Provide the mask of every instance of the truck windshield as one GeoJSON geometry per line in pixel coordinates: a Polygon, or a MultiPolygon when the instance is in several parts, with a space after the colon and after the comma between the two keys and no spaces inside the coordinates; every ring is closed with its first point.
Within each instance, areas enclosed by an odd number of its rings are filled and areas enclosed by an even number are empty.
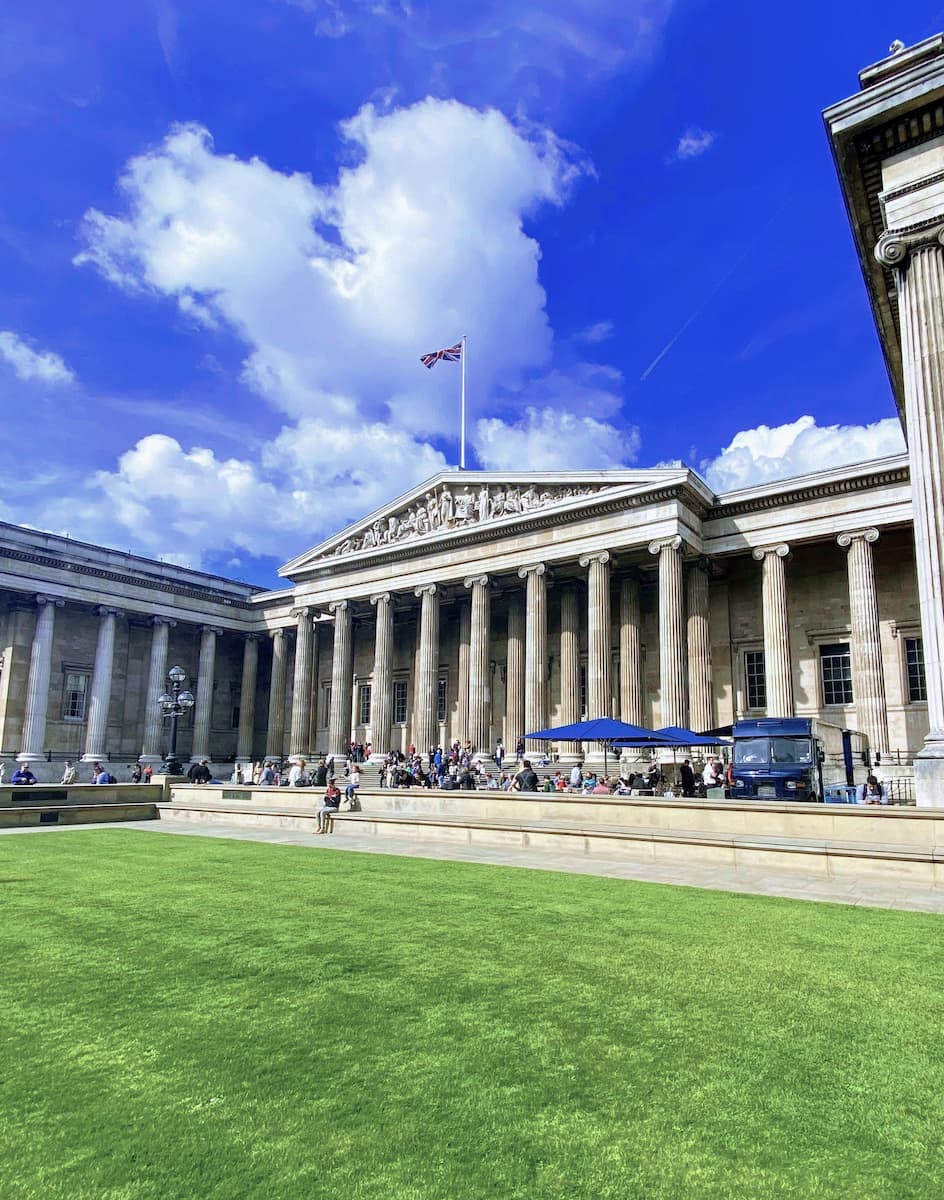
{"type": "Polygon", "coordinates": [[[785,764],[810,764],[812,760],[812,750],[810,738],[760,737],[757,738],[736,739],[734,745],[734,763],[746,765],[785,764]]]}

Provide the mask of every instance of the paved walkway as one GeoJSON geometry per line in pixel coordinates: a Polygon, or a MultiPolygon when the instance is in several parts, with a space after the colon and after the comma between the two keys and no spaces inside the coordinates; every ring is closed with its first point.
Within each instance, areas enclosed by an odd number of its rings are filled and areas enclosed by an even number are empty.
{"type": "Polygon", "coordinates": [[[592,875],[744,893],[944,914],[944,889],[932,889],[867,877],[832,879],[801,872],[742,870],[690,863],[642,863],[614,857],[573,855],[545,850],[461,845],[379,836],[364,837],[339,833],[321,837],[298,831],[246,827],[219,823],[205,824],[163,819],[156,821],[120,822],[105,824],[0,829],[0,835],[30,834],[49,837],[76,829],[126,828],[159,834],[226,838],[306,847],[316,853],[326,849],[469,862],[592,875]]]}

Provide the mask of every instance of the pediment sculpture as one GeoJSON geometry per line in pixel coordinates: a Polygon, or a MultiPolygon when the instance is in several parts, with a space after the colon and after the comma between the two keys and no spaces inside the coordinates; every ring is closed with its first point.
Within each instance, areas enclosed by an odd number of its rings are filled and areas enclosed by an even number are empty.
{"type": "Polygon", "coordinates": [[[592,494],[600,490],[597,486],[547,485],[539,488],[532,483],[517,485],[490,482],[473,487],[442,484],[434,487],[410,506],[377,519],[359,534],[346,537],[333,551],[334,556],[399,544],[434,534],[441,534],[475,525],[501,521],[592,494]]]}

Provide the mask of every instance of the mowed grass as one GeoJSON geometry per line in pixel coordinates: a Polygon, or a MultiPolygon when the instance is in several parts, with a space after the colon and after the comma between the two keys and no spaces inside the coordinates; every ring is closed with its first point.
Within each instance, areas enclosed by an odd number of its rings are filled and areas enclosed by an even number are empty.
{"type": "Polygon", "coordinates": [[[479,1198],[891,1197],[940,1197],[944,1183],[944,962],[941,917],[735,895],[542,872],[104,829],[0,838],[0,1196],[58,1198],[338,1197],[347,1200],[479,1198]]]}

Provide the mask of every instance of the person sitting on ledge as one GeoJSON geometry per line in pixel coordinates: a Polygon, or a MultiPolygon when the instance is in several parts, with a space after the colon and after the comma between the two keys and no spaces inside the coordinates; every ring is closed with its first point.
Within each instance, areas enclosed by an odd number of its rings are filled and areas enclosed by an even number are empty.
{"type": "Polygon", "coordinates": [[[328,782],[322,805],[317,814],[316,834],[325,834],[329,832],[329,824],[331,815],[337,813],[339,809],[341,798],[340,790],[332,777],[328,782]]]}
{"type": "Polygon", "coordinates": [[[208,766],[208,760],[204,759],[199,762],[192,764],[187,774],[191,783],[198,784],[206,784],[210,782],[211,778],[211,773],[208,766]]]}
{"type": "Polygon", "coordinates": [[[11,777],[11,784],[16,785],[32,785],[37,783],[37,780],[26,764],[20,764],[11,777]]]}
{"type": "Polygon", "coordinates": [[[66,760],[65,765],[60,783],[63,785],[70,786],[76,783],[76,768],[71,760],[66,760]]]}

